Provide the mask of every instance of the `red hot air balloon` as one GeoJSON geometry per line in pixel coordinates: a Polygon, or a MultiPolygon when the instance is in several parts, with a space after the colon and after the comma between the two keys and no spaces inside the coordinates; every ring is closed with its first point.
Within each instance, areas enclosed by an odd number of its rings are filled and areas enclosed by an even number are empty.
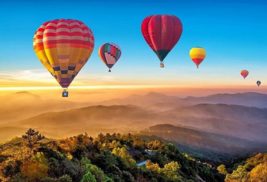
{"type": "Polygon", "coordinates": [[[243,70],[242,69],[241,74],[244,79],[248,76],[249,72],[247,70],[243,70]]]}
{"type": "Polygon", "coordinates": [[[171,15],[153,15],[145,18],[142,23],[141,28],[142,33],[144,37],[144,38],[153,51],[157,54],[158,57],[161,62],[161,67],[164,67],[163,62],[164,59],[176,44],[180,38],[182,33],[183,28],[180,19],[175,16],[171,15]]]}

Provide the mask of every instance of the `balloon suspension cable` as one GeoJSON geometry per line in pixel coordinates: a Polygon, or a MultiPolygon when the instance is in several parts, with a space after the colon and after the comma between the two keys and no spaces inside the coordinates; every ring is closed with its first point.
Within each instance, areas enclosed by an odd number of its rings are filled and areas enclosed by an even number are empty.
{"type": "Polygon", "coordinates": [[[108,72],[111,72],[111,70],[110,68],[108,72]]]}

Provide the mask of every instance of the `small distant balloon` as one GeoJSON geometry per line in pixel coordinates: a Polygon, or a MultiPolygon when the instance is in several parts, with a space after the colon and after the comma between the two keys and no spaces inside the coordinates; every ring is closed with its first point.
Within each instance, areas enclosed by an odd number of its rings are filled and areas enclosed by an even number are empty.
{"type": "Polygon", "coordinates": [[[249,72],[247,70],[243,70],[242,69],[241,74],[244,79],[248,76],[249,72]]]}
{"type": "Polygon", "coordinates": [[[261,85],[261,81],[257,81],[257,85],[260,86],[261,85]]]}
{"type": "Polygon", "coordinates": [[[204,48],[199,47],[195,47],[191,49],[189,54],[193,62],[196,64],[197,68],[199,68],[200,63],[204,60],[206,56],[206,52],[204,48]]]}
{"type": "Polygon", "coordinates": [[[119,59],[121,55],[121,50],[119,46],[113,43],[105,43],[100,47],[98,52],[99,56],[104,63],[109,69],[109,72],[111,72],[111,69],[119,59]]]}

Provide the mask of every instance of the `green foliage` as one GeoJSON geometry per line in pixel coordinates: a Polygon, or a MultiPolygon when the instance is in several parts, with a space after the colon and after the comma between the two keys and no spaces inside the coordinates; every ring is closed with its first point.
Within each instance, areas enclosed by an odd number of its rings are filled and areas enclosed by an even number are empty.
{"type": "Polygon", "coordinates": [[[25,135],[22,135],[23,141],[26,146],[30,149],[30,154],[33,150],[37,150],[35,149],[39,146],[38,143],[39,141],[45,138],[45,136],[41,135],[38,131],[34,131],[36,130],[30,128],[26,133],[25,135]]]}
{"type": "Polygon", "coordinates": [[[64,175],[59,178],[59,182],[72,182],[72,180],[70,176],[68,175],[64,175]]]}
{"type": "Polygon", "coordinates": [[[113,154],[120,157],[125,160],[128,166],[133,167],[135,164],[136,166],[136,161],[133,159],[132,158],[127,151],[125,147],[121,147],[123,148],[114,148],[112,152],[112,154],[113,154]]]}
{"type": "Polygon", "coordinates": [[[96,182],[106,182],[106,177],[103,171],[100,169],[95,165],[91,164],[87,164],[86,166],[87,172],[89,171],[90,173],[94,175],[96,180],[98,181],[96,182]]]}
{"type": "Polygon", "coordinates": [[[81,181],[82,182],[97,182],[94,176],[95,175],[93,175],[89,172],[87,172],[83,177],[81,181]]]}
{"type": "MultiPolygon", "coordinates": [[[[119,134],[100,134],[94,139],[87,134],[75,136],[57,141],[50,141],[44,144],[38,141],[44,137],[37,132],[31,129],[23,137],[23,142],[15,145],[11,143],[0,146],[0,181],[25,181],[32,182],[36,181],[47,182],[125,182],[132,182],[136,181],[145,182],[184,182],[197,181],[197,175],[206,181],[218,182],[223,180],[220,175],[210,164],[200,162],[188,155],[182,153],[171,143],[167,144],[159,140],[151,140],[147,141],[137,136],[130,134],[123,135],[119,134]],[[148,160],[145,166],[137,167],[137,163],[148,160]]],[[[256,160],[251,160],[245,169],[253,168],[254,173],[261,170],[262,171],[264,166],[259,166],[255,169],[252,167],[259,164],[259,161],[263,159],[263,155],[256,160]]]]}

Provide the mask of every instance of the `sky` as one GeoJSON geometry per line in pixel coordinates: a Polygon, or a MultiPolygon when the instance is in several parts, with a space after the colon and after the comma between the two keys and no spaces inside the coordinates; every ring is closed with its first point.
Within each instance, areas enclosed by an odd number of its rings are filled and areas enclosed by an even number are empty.
{"type": "Polygon", "coordinates": [[[35,87],[60,89],[59,85],[43,66],[38,59],[33,49],[33,36],[38,27],[45,22],[54,19],[74,19],[82,21],[92,30],[95,40],[95,48],[89,60],[72,83],[69,88],[112,88],[116,90],[116,86],[128,88],[146,87],[151,88],[159,87],[188,89],[199,88],[216,89],[255,90],[257,79],[262,81],[261,89],[267,89],[267,63],[266,59],[267,41],[267,25],[266,20],[267,2],[263,0],[256,0],[252,1],[246,0],[239,1],[221,0],[137,0],[133,1],[119,0],[114,1],[98,0],[48,0],[44,1],[26,0],[0,0],[0,91],[6,90],[27,89],[35,87]],[[182,36],[176,45],[164,60],[165,68],[159,68],[160,62],[155,54],[146,43],[141,32],[141,23],[145,17],[157,14],[175,15],[181,20],[183,27],[182,36]],[[112,42],[118,44],[122,51],[122,56],[110,73],[98,56],[98,49],[103,43],[112,42]],[[189,50],[196,46],[204,47],[207,53],[206,57],[198,70],[189,56],[189,50]],[[239,72],[244,69],[249,70],[250,74],[244,81],[239,72]]]}

